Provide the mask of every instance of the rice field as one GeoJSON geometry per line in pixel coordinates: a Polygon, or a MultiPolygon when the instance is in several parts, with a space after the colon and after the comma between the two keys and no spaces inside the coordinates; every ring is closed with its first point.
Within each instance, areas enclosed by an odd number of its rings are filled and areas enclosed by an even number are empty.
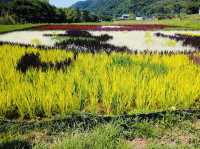
{"type": "Polygon", "coordinates": [[[109,55],[103,52],[97,54],[87,53],[79,53],[75,59],[73,53],[65,50],[53,49],[55,50],[45,50],[33,48],[27,48],[19,46],[3,45],[0,48],[0,91],[0,116],[8,118],[21,118],[52,117],[56,115],[64,116],[70,114],[78,112],[87,112],[95,114],[110,115],[114,115],[138,113],[143,113],[155,111],[196,108],[200,108],[200,66],[193,61],[187,54],[167,54],[163,55],[159,54],[141,54],[117,53],[113,52],[109,55]],[[67,59],[71,59],[71,63],[64,69],[56,69],[53,67],[48,67],[44,70],[39,67],[35,68],[31,66],[25,73],[17,69],[20,60],[25,54],[37,54],[41,63],[52,66],[67,59]]]}

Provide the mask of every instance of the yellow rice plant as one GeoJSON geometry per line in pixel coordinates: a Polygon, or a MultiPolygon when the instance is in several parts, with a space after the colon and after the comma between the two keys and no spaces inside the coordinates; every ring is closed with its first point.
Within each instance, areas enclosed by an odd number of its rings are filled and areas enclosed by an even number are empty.
{"type": "Polygon", "coordinates": [[[148,112],[166,110],[170,109],[200,108],[200,66],[191,62],[187,55],[182,54],[168,55],[162,55],[156,54],[152,55],[144,54],[133,55],[124,53],[112,53],[110,56],[104,53],[98,54],[79,54],[78,59],[71,64],[65,71],[50,69],[46,71],[31,69],[24,73],[19,72],[16,68],[18,60],[26,53],[32,52],[39,53],[43,62],[58,62],[63,60],[68,57],[72,57],[72,53],[56,49],[48,51],[31,48],[24,48],[17,46],[4,45],[0,47],[0,116],[5,117],[25,117],[34,118],[38,116],[45,117],[51,117],[58,114],[62,116],[75,112],[89,112],[97,114],[114,115],[129,113],[148,112]]]}

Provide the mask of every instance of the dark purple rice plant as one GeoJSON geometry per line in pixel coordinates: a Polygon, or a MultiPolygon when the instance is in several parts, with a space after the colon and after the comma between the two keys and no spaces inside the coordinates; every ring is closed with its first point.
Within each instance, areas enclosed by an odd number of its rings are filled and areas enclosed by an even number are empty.
{"type": "Polygon", "coordinates": [[[63,42],[57,43],[56,42],[56,47],[63,49],[68,49],[72,50],[75,49],[80,52],[90,52],[94,53],[101,52],[111,53],[112,51],[119,52],[130,52],[130,50],[126,47],[121,47],[117,46],[107,43],[102,42],[99,40],[92,40],[84,39],[80,39],[70,38],[72,39],[61,41],[63,42]]]}
{"type": "Polygon", "coordinates": [[[0,40],[0,45],[5,45],[18,46],[27,48],[31,47],[32,48],[36,48],[40,50],[51,50],[55,49],[55,47],[43,45],[39,45],[35,46],[31,44],[27,44],[15,42],[1,41],[0,40]]]}
{"type": "Polygon", "coordinates": [[[81,30],[69,30],[67,31],[66,32],[67,37],[68,36],[75,37],[92,37],[92,34],[87,31],[81,30]]]}
{"type": "Polygon", "coordinates": [[[190,45],[191,46],[199,50],[200,50],[200,36],[196,36],[186,35],[180,34],[176,34],[176,36],[179,36],[177,37],[183,39],[183,45],[186,46],[190,45]]]}
{"type": "MultiPolygon", "coordinates": [[[[86,48],[88,47],[78,46],[74,44],[63,46],[62,44],[56,43],[54,47],[50,46],[40,45],[34,46],[30,44],[16,43],[12,42],[8,42],[0,41],[0,45],[6,45],[17,46],[27,48],[32,47],[30,48],[35,48],[39,50],[56,50],[54,49],[59,48],[61,50],[65,50],[73,52],[76,58],[78,56],[77,52],[85,52],[96,51],[97,53],[97,50],[90,50],[86,48]]],[[[124,51],[137,55],[138,54],[146,54],[151,55],[156,54],[163,55],[167,55],[182,54],[191,54],[194,52],[190,51],[159,51],[148,51],[150,50],[142,51],[135,50],[133,51],[129,50],[127,47],[123,47],[125,48],[121,50],[121,52],[125,52],[124,51]]],[[[110,54],[112,51],[106,53],[110,54]]],[[[119,51],[120,50],[113,50],[115,51],[119,51]]],[[[98,52],[102,51],[104,50],[101,50],[98,52]]]]}
{"type": "Polygon", "coordinates": [[[187,35],[179,34],[172,35],[168,35],[161,33],[155,33],[155,34],[157,37],[168,38],[172,40],[181,41],[184,43],[181,45],[185,46],[189,46],[193,47],[198,50],[200,50],[200,37],[196,36],[187,35]]]}
{"type": "Polygon", "coordinates": [[[100,36],[95,36],[88,32],[89,31],[77,30],[69,30],[68,32],[67,30],[65,34],[44,34],[44,36],[53,37],[65,37],[80,38],[88,38],[96,40],[101,40],[99,41],[105,42],[109,40],[113,39],[113,37],[107,34],[99,35],[100,36]]]}
{"type": "Polygon", "coordinates": [[[17,66],[17,70],[21,71],[22,73],[26,73],[30,68],[39,69],[37,70],[42,69],[40,70],[45,71],[50,68],[57,70],[64,70],[69,66],[71,65],[72,61],[72,59],[70,58],[63,60],[65,61],[59,62],[54,62],[56,63],[50,62],[49,63],[41,62],[40,57],[41,56],[37,53],[38,54],[32,53],[25,53],[25,55],[21,57],[21,58],[18,62],[17,66]]]}

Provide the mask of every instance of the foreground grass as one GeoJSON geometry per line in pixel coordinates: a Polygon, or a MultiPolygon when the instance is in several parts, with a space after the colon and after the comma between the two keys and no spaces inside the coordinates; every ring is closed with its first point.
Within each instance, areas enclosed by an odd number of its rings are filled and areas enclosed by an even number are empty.
{"type": "Polygon", "coordinates": [[[32,27],[36,25],[30,24],[18,24],[16,25],[0,25],[0,33],[2,33],[14,31],[18,30],[27,29],[32,27]]]}
{"type": "Polygon", "coordinates": [[[83,127],[79,126],[71,128],[66,126],[65,127],[66,123],[58,123],[52,126],[50,121],[46,126],[38,125],[36,127],[29,124],[29,122],[24,122],[18,125],[21,127],[18,127],[13,124],[8,122],[5,129],[0,125],[1,134],[0,135],[0,148],[6,149],[9,148],[22,148],[45,149],[102,149],[102,148],[109,149],[149,149],[162,148],[170,149],[174,148],[181,149],[194,149],[200,147],[200,121],[197,117],[193,116],[189,117],[179,116],[175,116],[172,114],[167,114],[163,119],[152,121],[145,121],[145,120],[136,122],[119,120],[106,124],[98,124],[94,127],[89,126],[87,127],[83,127]],[[31,125],[28,130],[25,124],[31,125]]]}
{"type": "Polygon", "coordinates": [[[192,62],[187,55],[182,54],[168,55],[163,55],[155,54],[151,55],[147,54],[141,54],[135,55],[115,53],[108,55],[104,53],[98,54],[79,54],[77,60],[73,62],[65,71],[60,70],[48,69],[44,71],[41,70],[31,69],[24,74],[17,70],[17,64],[20,58],[26,53],[40,53],[42,62],[58,62],[63,60],[68,57],[72,57],[72,53],[61,50],[52,50],[48,51],[31,48],[24,48],[16,46],[11,46],[5,45],[0,47],[0,57],[1,61],[0,66],[0,117],[19,118],[51,117],[58,114],[63,116],[77,111],[108,115],[117,115],[119,114],[158,111],[176,109],[199,108],[200,86],[200,67],[192,62]]]}

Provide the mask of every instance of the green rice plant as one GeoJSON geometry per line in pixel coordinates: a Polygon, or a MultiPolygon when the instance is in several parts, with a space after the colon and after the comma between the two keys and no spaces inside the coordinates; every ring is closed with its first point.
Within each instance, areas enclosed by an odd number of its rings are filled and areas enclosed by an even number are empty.
{"type": "Polygon", "coordinates": [[[129,57],[131,56],[125,55],[116,55],[112,57],[112,61],[111,65],[114,65],[115,67],[115,65],[119,67],[120,66],[131,66],[133,62],[131,58],[129,57]]]}
{"type": "Polygon", "coordinates": [[[167,47],[168,46],[171,47],[175,47],[177,43],[176,40],[168,39],[167,39],[165,43],[167,47]]]}
{"type": "Polygon", "coordinates": [[[41,45],[41,41],[39,39],[35,38],[31,40],[31,44],[35,46],[41,45]]]}
{"type": "Polygon", "coordinates": [[[145,38],[144,36],[145,42],[145,43],[149,45],[152,44],[153,44],[153,36],[151,32],[145,32],[145,38]]]}

